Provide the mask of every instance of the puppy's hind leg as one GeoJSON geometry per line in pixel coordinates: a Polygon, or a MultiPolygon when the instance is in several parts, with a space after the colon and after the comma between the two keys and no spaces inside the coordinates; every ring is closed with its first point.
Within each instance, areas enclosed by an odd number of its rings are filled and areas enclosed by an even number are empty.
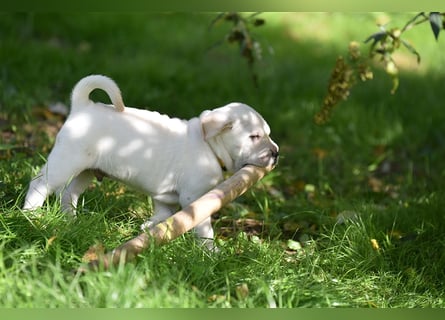
{"type": "Polygon", "coordinates": [[[61,203],[62,211],[73,215],[77,207],[78,200],[80,196],[89,185],[93,179],[94,175],[91,170],[85,170],[77,176],[73,178],[67,187],[62,190],[61,203]]]}
{"type": "Polygon", "coordinates": [[[42,206],[47,197],[54,191],[50,186],[48,182],[47,173],[47,164],[41,170],[39,174],[31,181],[28,191],[25,198],[25,203],[23,209],[32,210],[42,206]]]}
{"type": "MultiPolygon", "coordinates": [[[[74,153],[74,155],[67,159],[68,150],[55,147],[48,157],[48,161],[42,168],[39,174],[31,182],[25,200],[24,209],[31,210],[41,207],[47,197],[56,191],[62,190],[70,180],[77,176],[87,168],[84,167],[89,165],[84,163],[81,153],[74,153]]],[[[82,178],[76,181],[71,188],[74,190],[74,194],[78,193],[84,183],[79,183],[86,178],[82,178]]]]}

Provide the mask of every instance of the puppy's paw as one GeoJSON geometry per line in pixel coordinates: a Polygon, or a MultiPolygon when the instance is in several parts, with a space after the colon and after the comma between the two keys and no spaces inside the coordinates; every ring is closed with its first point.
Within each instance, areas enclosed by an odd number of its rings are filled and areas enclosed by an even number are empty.
{"type": "Polygon", "coordinates": [[[219,253],[220,251],[220,250],[216,245],[214,239],[210,238],[198,238],[198,241],[201,246],[202,247],[212,253],[219,253]]]}

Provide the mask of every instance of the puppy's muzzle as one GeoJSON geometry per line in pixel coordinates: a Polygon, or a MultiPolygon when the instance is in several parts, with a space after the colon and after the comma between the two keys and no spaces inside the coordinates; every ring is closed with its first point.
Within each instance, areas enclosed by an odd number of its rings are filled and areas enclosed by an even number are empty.
{"type": "Polygon", "coordinates": [[[271,150],[271,152],[272,166],[274,167],[278,164],[279,154],[280,153],[276,150],[271,150]]]}
{"type": "Polygon", "coordinates": [[[272,146],[266,153],[263,157],[263,161],[265,162],[265,167],[273,168],[278,164],[279,154],[278,147],[272,146]]]}

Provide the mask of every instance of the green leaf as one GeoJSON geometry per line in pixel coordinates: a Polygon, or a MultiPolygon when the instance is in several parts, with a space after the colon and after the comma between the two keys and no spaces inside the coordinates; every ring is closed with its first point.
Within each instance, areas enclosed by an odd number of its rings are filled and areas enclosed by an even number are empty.
{"type": "Polygon", "coordinates": [[[383,39],[387,36],[387,32],[385,31],[380,31],[368,37],[364,42],[364,43],[368,43],[370,40],[374,40],[373,45],[379,41],[383,39]]]}
{"type": "Polygon", "coordinates": [[[417,59],[417,62],[420,63],[421,59],[420,55],[412,45],[402,39],[400,39],[402,43],[409,51],[415,55],[416,55],[417,59]]]}
{"type": "Polygon", "coordinates": [[[440,32],[442,28],[443,19],[441,14],[438,12],[431,12],[429,15],[429,19],[432,30],[437,41],[440,32]]]}
{"type": "Polygon", "coordinates": [[[265,20],[260,18],[256,18],[258,19],[255,19],[253,23],[255,27],[261,26],[265,24],[265,20]]]}
{"type": "Polygon", "coordinates": [[[393,75],[391,76],[393,85],[391,90],[391,94],[395,94],[399,86],[399,79],[398,75],[393,75]]]}
{"type": "Polygon", "coordinates": [[[226,13],[223,12],[223,13],[218,14],[211,22],[209,26],[209,30],[210,29],[214,26],[220,21],[223,20],[226,14],[226,13]]]}

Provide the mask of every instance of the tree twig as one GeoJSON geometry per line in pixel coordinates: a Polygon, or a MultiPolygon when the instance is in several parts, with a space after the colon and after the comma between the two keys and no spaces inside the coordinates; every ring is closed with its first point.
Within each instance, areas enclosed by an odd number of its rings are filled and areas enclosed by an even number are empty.
{"type": "Polygon", "coordinates": [[[232,201],[246,191],[258,181],[264,177],[272,168],[262,168],[250,165],[247,165],[238,171],[233,175],[199,198],[185,208],[179,211],[164,221],[152,227],[147,233],[143,233],[125,243],[106,254],[98,255],[96,259],[89,261],[87,266],[81,267],[78,271],[83,272],[90,270],[106,270],[113,266],[132,261],[152,243],[159,245],[170,241],[190,230],[212,214],[216,212],[228,203],[232,201]]]}

